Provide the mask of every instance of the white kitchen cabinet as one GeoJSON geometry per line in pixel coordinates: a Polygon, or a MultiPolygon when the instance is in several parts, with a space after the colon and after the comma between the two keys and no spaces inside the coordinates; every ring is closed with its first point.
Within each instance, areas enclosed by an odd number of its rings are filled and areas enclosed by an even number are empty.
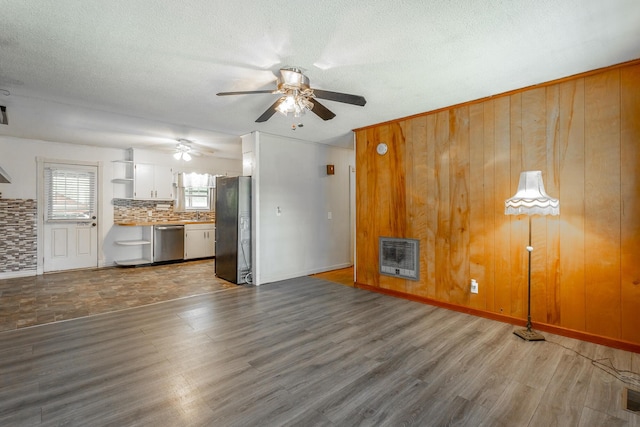
{"type": "Polygon", "coordinates": [[[158,165],[143,163],[136,163],[134,170],[134,198],[148,200],[172,200],[174,196],[173,191],[173,172],[171,168],[167,166],[158,165]]]}
{"type": "Polygon", "coordinates": [[[186,224],[184,228],[185,234],[184,249],[185,247],[184,259],[190,259],[212,257],[215,255],[215,224],[186,224]]]}

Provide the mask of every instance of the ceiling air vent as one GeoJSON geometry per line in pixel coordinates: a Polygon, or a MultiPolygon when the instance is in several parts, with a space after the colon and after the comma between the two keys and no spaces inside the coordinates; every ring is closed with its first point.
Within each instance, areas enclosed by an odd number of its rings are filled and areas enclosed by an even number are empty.
{"type": "Polygon", "coordinates": [[[636,391],[631,389],[625,389],[625,393],[626,395],[624,400],[626,401],[625,409],[631,411],[635,413],[640,414],[640,391],[636,391]]]}
{"type": "Polygon", "coordinates": [[[419,280],[419,240],[413,239],[406,239],[386,237],[379,237],[379,270],[380,274],[414,280],[419,280]]]}
{"type": "Polygon", "coordinates": [[[11,183],[11,179],[8,173],[0,166],[0,183],[11,183]]]}

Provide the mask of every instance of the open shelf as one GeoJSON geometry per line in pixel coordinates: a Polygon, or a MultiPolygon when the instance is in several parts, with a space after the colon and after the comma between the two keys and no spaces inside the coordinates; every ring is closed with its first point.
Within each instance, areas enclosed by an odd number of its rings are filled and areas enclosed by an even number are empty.
{"type": "Polygon", "coordinates": [[[115,234],[114,244],[118,246],[115,262],[117,266],[129,266],[149,264],[153,263],[153,226],[116,226],[114,230],[115,234]]]}
{"type": "Polygon", "coordinates": [[[146,245],[150,245],[151,243],[150,241],[146,240],[123,240],[119,241],[114,242],[119,245],[129,246],[146,245]]]}
{"type": "Polygon", "coordinates": [[[153,260],[142,258],[138,259],[126,260],[119,260],[114,262],[119,266],[135,266],[147,264],[151,264],[153,260]]]}
{"type": "Polygon", "coordinates": [[[134,194],[134,169],[133,150],[129,148],[126,152],[126,160],[112,160],[113,170],[113,178],[111,181],[114,185],[114,199],[132,199],[134,194]]]}

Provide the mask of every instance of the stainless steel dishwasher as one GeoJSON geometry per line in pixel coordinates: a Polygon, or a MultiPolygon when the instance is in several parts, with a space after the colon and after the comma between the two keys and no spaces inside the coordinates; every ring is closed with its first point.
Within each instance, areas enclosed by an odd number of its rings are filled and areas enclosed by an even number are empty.
{"type": "Polygon", "coordinates": [[[180,260],[184,258],[184,225],[154,225],[154,262],[158,262],[180,260]]]}

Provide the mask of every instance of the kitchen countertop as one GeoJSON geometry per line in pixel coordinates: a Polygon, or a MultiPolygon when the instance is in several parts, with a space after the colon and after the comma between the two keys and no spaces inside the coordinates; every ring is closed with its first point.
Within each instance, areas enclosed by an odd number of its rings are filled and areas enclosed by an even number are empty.
{"type": "Polygon", "coordinates": [[[113,224],[120,226],[143,226],[166,225],[177,225],[200,224],[215,224],[215,221],[207,220],[178,220],[176,221],[166,221],[144,222],[116,222],[113,224]]]}

